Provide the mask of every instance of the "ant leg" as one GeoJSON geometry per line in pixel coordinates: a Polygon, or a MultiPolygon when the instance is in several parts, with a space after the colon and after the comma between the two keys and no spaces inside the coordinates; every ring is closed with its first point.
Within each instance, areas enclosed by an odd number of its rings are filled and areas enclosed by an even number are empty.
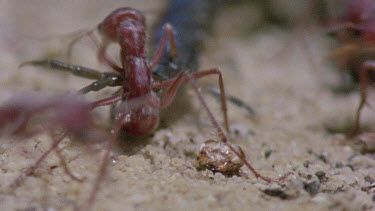
{"type": "Polygon", "coordinates": [[[194,80],[193,79],[193,75],[191,76],[187,76],[190,77],[188,81],[197,95],[201,103],[204,107],[212,123],[216,129],[221,138],[221,141],[230,148],[233,153],[238,157],[239,157],[242,162],[252,171],[256,178],[259,178],[269,183],[274,182],[279,182],[286,179],[288,176],[293,174],[292,172],[288,172],[282,176],[277,179],[273,179],[263,176],[255,170],[245,158],[240,154],[242,153],[237,152],[232,145],[228,142],[227,138],[223,132],[214,116],[208,107],[208,106],[200,92],[194,80]]]}
{"type": "MultiPolygon", "coordinates": [[[[59,149],[57,148],[55,151],[56,155],[58,156],[60,160],[62,165],[63,165],[65,173],[73,180],[80,182],[83,182],[83,179],[81,179],[73,175],[69,169],[67,164],[59,149]]],[[[56,142],[56,139],[57,135],[52,134],[52,131],[49,131],[49,134],[53,141],[56,142]]]]}
{"type": "Polygon", "coordinates": [[[92,210],[90,209],[95,200],[97,192],[98,192],[101,182],[105,175],[107,166],[110,159],[110,153],[116,139],[116,135],[118,131],[118,130],[112,134],[112,138],[108,139],[108,145],[107,145],[105,154],[102,160],[102,162],[100,166],[99,172],[96,178],[95,179],[93,188],[90,194],[89,199],[82,210],[92,210]]]}
{"type": "MultiPolygon", "coordinates": [[[[232,95],[228,94],[226,94],[226,99],[228,100],[235,105],[241,108],[244,108],[251,116],[255,116],[255,113],[252,107],[246,104],[245,102],[238,98],[232,95]]],[[[214,95],[215,98],[219,98],[220,100],[220,90],[216,88],[212,87],[207,87],[209,92],[213,95],[214,95]]]]}
{"type": "MultiPolygon", "coordinates": [[[[115,103],[111,105],[110,108],[110,121],[111,125],[115,122],[116,110],[117,103],[115,103]]],[[[122,89],[121,87],[120,89],[119,89],[115,92],[111,95],[115,95],[121,93],[122,89]]]]}
{"type": "Polygon", "coordinates": [[[108,45],[103,45],[99,47],[98,53],[98,57],[100,61],[103,61],[113,69],[119,73],[124,73],[124,69],[115,64],[112,60],[108,58],[106,53],[105,52],[106,49],[108,45]]]}
{"type": "Polygon", "coordinates": [[[162,84],[164,82],[155,82],[153,86],[153,88],[156,88],[169,87],[168,91],[167,92],[160,101],[159,108],[163,108],[169,105],[172,101],[175,96],[176,93],[178,88],[182,85],[184,79],[185,73],[185,71],[181,71],[178,76],[174,79],[166,81],[163,81],[168,83],[162,84]]]}
{"type": "Polygon", "coordinates": [[[14,187],[18,186],[24,177],[30,175],[40,164],[47,156],[48,154],[54,150],[67,134],[66,132],[63,132],[59,138],[55,140],[51,147],[45,152],[43,154],[35,163],[35,164],[26,169],[22,174],[18,176],[16,180],[10,185],[10,187],[14,187]]]}
{"type": "Polygon", "coordinates": [[[356,114],[355,127],[351,133],[347,136],[350,138],[357,134],[359,134],[358,133],[360,129],[360,116],[362,108],[367,104],[368,106],[367,99],[367,89],[369,82],[368,76],[369,78],[368,72],[371,71],[375,71],[375,61],[368,61],[366,62],[365,62],[360,70],[359,74],[360,90],[361,94],[361,98],[360,103],[357,109],[356,114]]]}
{"type": "MultiPolygon", "coordinates": [[[[183,79],[177,86],[177,87],[181,85],[181,84],[185,84],[189,82],[190,78],[197,79],[210,75],[215,74],[219,76],[219,83],[220,91],[221,105],[223,113],[224,124],[225,126],[226,131],[229,131],[229,126],[227,114],[227,109],[225,92],[223,80],[222,75],[220,70],[216,68],[212,69],[202,71],[195,73],[188,73],[184,71],[181,72],[176,79],[169,80],[161,82],[155,82],[153,88],[171,87],[171,88],[175,85],[173,85],[177,80],[178,82],[178,78],[183,77],[184,81],[183,79]]],[[[175,91],[171,97],[173,98],[175,91]]],[[[169,93],[165,94],[168,95],[169,93]]]]}
{"type": "Polygon", "coordinates": [[[90,210],[91,206],[93,205],[96,198],[97,193],[100,187],[101,182],[103,179],[105,175],[109,160],[110,160],[110,154],[114,145],[115,145],[115,142],[123,123],[122,124],[123,120],[127,114],[127,113],[131,108],[129,110],[125,110],[118,118],[114,124],[111,137],[107,140],[108,144],[106,148],[106,151],[101,163],[97,177],[95,179],[94,183],[93,188],[90,194],[89,199],[82,210],[90,210]]]}
{"type": "MultiPolygon", "coordinates": [[[[205,109],[212,123],[216,129],[221,138],[221,141],[226,145],[240,158],[242,162],[244,162],[247,167],[252,171],[256,178],[259,178],[269,183],[272,182],[279,182],[286,179],[288,176],[293,174],[292,172],[288,172],[282,176],[277,179],[273,179],[263,176],[254,169],[239,152],[236,151],[232,145],[228,142],[227,138],[221,128],[214,116],[208,107],[208,106],[204,99],[200,93],[197,86],[193,80],[212,74],[219,74],[219,80],[221,85],[222,83],[221,90],[221,97],[222,101],[226,106],[224,88],[222,80],[221,72],[217,69],[212,69],[192,74],[187,73],[183,71],[174,79],[162,82],[155,82],[153,89],[154,88],[170,87],[169,89],[161,101],[160,107],[164,107],[167,106],[174,96],[178,87],[183,84],[188,83],[192,86],[199,99],[201,103],[205,109]]],[[[224,116],[225,118],[226,111],[224,116]]]]}
{"type": "Polygon", "coordinates": [[[104,40],[101,44],[96,37],[91,33],[88,35],[90,39],[96,47],[98,49],[98,53],[97,58],[98,56],[99,61],[103,61],[113,69],[119,73],[124,73],[124,69],[115,64],[112,60],[108,58],[105,52],[109,44],[109,41],[104,40]]]}
{"type": "Polygon", "coordinates": [[[20,64],[19,68],[21,68],[28,65],[39,66],[50,68],[58,70],[72,73],[74,75],[85,78],[92,79],[96,79],[98,80],[102,78],[103,73],[93,69],[85,67],[72,65],[55,60],[51,59],[46,59],[48,60],[37,60],[25,62],[21,64],[20,64]]]}
{"type": "Polygon", "coordinates": [[[109,105],[112,105],[121,100],[125,95],[124,93],[120,93],[115,95],[114,95],[110,97],[90,103],[89,107],[92,109],[96,108],[97,107],[109,105]]]}
{"type": "Polygon", "coordinates": [[[172,57],[176,57],[177,55],[177,47],[173,32],[174,32],[173,27],[173,26],[168,23],[163,26],[163,34],[159,44],[157,48],[156,52],[153,57],[149,65],[150,69],[152,70],[158,63],[162,57],[165,50],[167,39],[169,38],[170,49],[169,53],[171,58],[172,57]]]}
{"type": "Polygon", "coordinates": [[[90,35],[94,32],[95,28],[94,29],[86,30],[81,30],[74,32],[75,33],[71,35],[76,38],[73,38],[73,40],[71,40],[68,46],[68,50],[67,55],[68,59],[70,60],[72,53],[73,46],[80,40],[84,37],[87,36],[92,36],[90,35]]]}
{"type": "Polygon", "coordinates": [[[55,152],[59,158],[64,168],[65,173],[73,180],[80,182],[83,182],[84,180],[85,179],[81,179],[73,175],[73,174],[69,169],[67,164],[59,149],[56,149],[55,152]]]}

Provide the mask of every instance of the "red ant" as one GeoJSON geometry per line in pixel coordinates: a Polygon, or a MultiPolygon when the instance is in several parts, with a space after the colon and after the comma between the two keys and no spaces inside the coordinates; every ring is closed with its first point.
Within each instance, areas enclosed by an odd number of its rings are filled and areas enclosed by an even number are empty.
{"type": "Polygon", "coordinates": [[[335,51],[332,55],[336,57],[340,57],[339,63],[343,70],[344,69],[349,68],[354,78],[359,81],[361,96],[360,102],[356,112],[355,127],[348,136],[350,138],[356,136],[360,131],[360,116],[362,108],[367,104],[367,88],[370,82],[373,82],[375,78],[373,74],[369,71],[375,71],[375,56],[374,52],[375,42],[375,0],[351,0],[347,1],[343,16],[335,23],[331,29],[331,32],[338,38],[342,45],[339,49],[335,51]]]}
{"type": "MultiPolygon", "coordinates": [[[[64,130],[62,137],[55,139],[52,147],[39,159],[37,163],[23,174],[27,174],[36,167],[57,144],[68,134],[79,134],[74,126],[72,129],[70,125],[78,125],[78,132],[97,127],[92,124],[80,124],[84,121],[89,123],[90,117],[76,118],[75,114],[77,109],[82,107],[84,114],[99,106],[111,105],[115,107],[115,119],[112,133],[112,138],[108,139],[108,146],[88,201],[88,209],[93,203],[101,181],[104,176],[113,143],[116,139],[120,130],[128,134],[139,136],[146,136],[157,128],[159,120],[159,110],[168,106],[174,98],[177,90],[181,85],[189,83],[193,88],[210,119],[222,143],[228,146],[233,153],[240,158],[256,177],[268,182],[276,182],[284,180],[291,172],[277,179],[271,179],[261,175],[247,162],[245,158],[228,143],[226,136],[208,107],[194,80],[210,75],[217,75],[219,80],[221,103],[225,128],[228,133],[228,119],[223,79],[220,70],[215,68],[194,73],[187,71],[180,72],[176,78],[163,81],[153,81],[152,72],[161,58],[168,40],[171,47],[169,54],[178,54],[173,33],[173,28],[169,23],[163,26],[164,32],[160,43],[152,60],[148,63],[145,52],[145,19],[140,11],[130,8],[121,8],[114,11],[105,18],[103,22],[99,24],[98,30],[103,39],[98,49],[98,57],[110,66],[116,72],[101,72],[85,67],[71,65],[54,60],[43,60],[26,62],[20,65],[39,65],[69,72],[78,76],[90,79],[95,79],[96,81],[78,91],[78,94],[84,94],[93,91],[97,91],[106,87],[121,86],[121,91],[109,97],[90,103],[78,103],[77,97],[70,100],[63,98],[59,100],[43,99],[42,103],[39,99],[35,102],[27,97],[18,99],[17,103],[4,105],[0,111],[3,123],[0,127],[4,127],[4,122],[16,122],[16,128],[17,134],[24,132],[29,119],[23,117],[24,110],[32,112],[43,111],[53,108],[57,115],[49,125],[60,125],[64,130]],[[106,56],[106,48],[111,42],[120,44],[121,67],[117,65],[106,56]],[[160,97],[156,94],[155,90],[167,88],[165,95],[160,97]],[[64,111],[68,112],[64,115],[58,115],[64,111]],[[69,124],[65,124],[67,118],[69,124]],[[8,112],[13,109],[13,113],[8,112]]],[[[93,39],[92,32],[87,32],[93,39]]]]}

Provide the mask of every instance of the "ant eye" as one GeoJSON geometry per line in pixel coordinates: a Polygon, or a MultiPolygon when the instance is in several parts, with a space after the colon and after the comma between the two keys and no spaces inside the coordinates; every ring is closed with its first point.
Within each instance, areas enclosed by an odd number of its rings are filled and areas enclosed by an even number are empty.
{"type": "Polygon", "coordinates": [[[104,24],[100,23],[97,28],[97,29],[100,33],[102,30],[102,25],[104,24]]]}

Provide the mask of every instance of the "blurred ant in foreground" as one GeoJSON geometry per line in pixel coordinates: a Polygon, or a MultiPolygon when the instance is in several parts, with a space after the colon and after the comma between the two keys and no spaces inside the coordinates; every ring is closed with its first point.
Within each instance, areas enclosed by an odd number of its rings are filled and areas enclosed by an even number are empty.
{"type": "Polygon", "coordinates": [[[360,131],[360,116],[364,105],[368,104],[367,97],[368,88],[369,84],[375,81],[375,75],[373,71],[375,71],[375,0],[348,0],[346,3],[343,15],[331,27],[330,31],[339,41],[342,46],[331,55],[337,58],[341,71],[349,70],[355,81],[358,81],[360,86],[361,97],[359,105],[356,112],[355,123],[355,127],[348,135],[349,138],[356,136],[360,131]]]}
{"type": "MultiPolygon", "coordinates": [[[[155,81],[151,71],[155,68],[164,53],[167,41],[172,49],[168,52],[172,58],[178,53],[173,33],[173,28],[169,23],[163,26],[164,31],[159,46],[150,62],[147,61],[145,51],[145,18],[139,11],[131,8],[121,8],[114,11],[105,18],[103,22],[99,24],[98,30],[103,39],[101,43],[96,43],[98,47],[98,57],[112,68],[116,72],[101,72],[85,67],[71,65],[54,60],[42,60],[26,62],[20,66],[33,65],[48,67],[69,72],[80,77],[97,80],[78,91],[79,95],[109,87],[121,86],[120,91],[109,97],[90,103],[85,102],[75,95],[66,95],[54,97],[44,97],[25,94],[14,98],[10,100],[0,107],[0,129],[4,129],[8,135],[13,135],[18,137],[25,136],[29,137],[47,131],[53,140],[53,145],[39,159],[34,166],[30,167],[15,181],[14,185],[20,184],[23,176],[30,174],[51,151],[55,149],[66,135],[77,135],[86,139],[93,138],[92,131],[96,131],[108,140],[108,145],[91,193],[85,208],[89,210],[94,201],[108,164],[110,153],[119,132],[123,131],[127,134],[138,136],[144,136],[148,135],[157,128],[159,120],[159,110],[169,105],[174,98],[177,90],[181,85],[189,83],[193,88],[216,130],[221,142],[227,146],[254,174],[256,178],[260,178],[267,182],[277,182],[285,179],[291,172],[277,179],[272,179],[262,176],[249,164],[241,153],[236,151],[228,142],[226,136],[208,107],[194,80],[210,75],[215,75],[219,76],[220,96],[225,128],[228,133],[228,123],[226,101],[222,76],[218,69],[211,69],[192,73],[186,70],[181,72],[174,78],[161,81],[155,81]],[[91,110],[105,105],[113,105],[114,123],[112,133],[110,137],[92,121],[91,110]],[[120,44],[121,67],[117,65],[106,56],[106,49],[111,42],[120,44]],[[154,90],[167,89],[163,96],[159,96],[154,90]],[[41,127],[37,127],[31,120],[38,117],[41,127]],[[63,129],[60,134],[56,134],[55,127],[63,129]],[[45,116],[35,116],[41,113],[45,116]]],[[[94,40],[92,32],[86,33],[94,40]]]]}

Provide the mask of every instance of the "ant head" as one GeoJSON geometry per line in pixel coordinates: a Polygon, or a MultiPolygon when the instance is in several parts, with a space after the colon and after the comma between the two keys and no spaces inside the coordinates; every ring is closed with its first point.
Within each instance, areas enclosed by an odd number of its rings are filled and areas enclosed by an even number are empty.
{"type": "Polygon", "coordinates": [[[118,28],[121,22],[127,19],[130,19],[138,22],[145,26],[145,18],[141,12],[132,8],[126,7],[122,8],[120,8],[115,10],[106,17],[103,22],[100,23],[98,27],[98,31],[103,35],[107,37],[108,39],[112,41],[116,41],[117,28],[118,28]]]}

